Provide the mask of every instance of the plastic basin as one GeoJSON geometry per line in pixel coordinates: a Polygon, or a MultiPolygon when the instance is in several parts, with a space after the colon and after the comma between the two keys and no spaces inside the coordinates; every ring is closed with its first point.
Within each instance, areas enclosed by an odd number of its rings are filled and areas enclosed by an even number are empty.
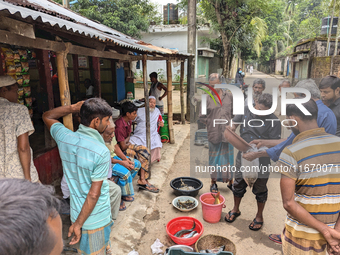
{"type": "Polygon", "coordinates": [[[181,244],[190,246],[191,245],[195,243],[203,233],[204,229],[202,223],[198,220],[192,217],[178,217],[171,220],[167,223],[166,228],[167,233],[172,240],[177,244],[181,244]],[[196,225],[194,230],[199,234],[195,236],[190,238],[183,238],[175,237],[174,234],[183,229],[191,229],[193,225],[194,220],[196,225]]]}
{"type": "Polygon", "coordinates": [[[198,179],[190,177],[179,177],[172,180],[171,179],[170,185],[173,189],[176,196],[192,196],[194,197],[198,195],[199,190],[203,187],[203,183],[198,179]],[[184,190],[180,190],[181,184],[182,184],[181,179],[186,185],[194,187],[194,190],[190,190],[188,191],[184,190]]]}

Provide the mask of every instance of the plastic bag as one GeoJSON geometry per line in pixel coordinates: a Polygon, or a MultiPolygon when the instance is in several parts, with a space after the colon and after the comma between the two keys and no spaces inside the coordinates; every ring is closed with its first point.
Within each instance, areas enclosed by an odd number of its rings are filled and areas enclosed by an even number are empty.
{"type": "Polygon", "coordinates": [[[156,254],[163,253],[163,250],[161,249],[164,245],[162,244],[158,238],[157,238],[155,242],[151,245],[152,254],[156,254]]]}
{"type": "Polygon", "coordinates": [[[129,251],[128,255],[138,255],[140,254],[136,251],[134,250],[130,252],[129,251]]]}
{"type": "MultiPolygon", "coordinates": [[[[259,158],[254,159],[253,161],[249,161],[243,158],[243,154],[242,152],[241,159],[241,164],[242,176],[243,178],[250,188],[252,188],[258,177],[258,173],[260,172],[259,158]]],[[[256,146],[257,145],[252,144],[251,147],[246,153],[251,152],[255,152],[262,151],[268,149],[267,147],[262,147],[258,149],[256,146]]]]}

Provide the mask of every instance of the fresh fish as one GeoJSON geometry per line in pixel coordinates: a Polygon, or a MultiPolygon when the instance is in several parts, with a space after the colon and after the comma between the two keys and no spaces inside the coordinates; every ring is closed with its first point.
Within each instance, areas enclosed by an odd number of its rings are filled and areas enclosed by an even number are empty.
{"type": "Polygon", "coordinates": [[[188,200],[183,202],[180,200],[178,200],[177,205],[178,208],[183,209],[190,209],[194,207],[195,207],[196,203],[195,205],[195,202],[189,199],[188,200]]]}
{"type": "Polygon", "coordinates": [[[224,245],[213,249],[208,249],[206,250],[209,254],[210,253],[216,254],[222,251],[224,251],[225,246],[224,245]]]}
{"type": "Polygon", "coordinates": [[[211,194],[215,199],[214,204],[220,204],[220,192],[216,193],[218,194],[211,193],[211,194]]]}
{"type": "Polygon", "coordinates": [[[196,225],[195,226],[195,221],[193,221],[193,226],[192,228],[188,230],[189,229],[183,229],[174,234],[175,237],[180,237],[185,234],[187,234],[191,232],[195,229],[196,225]]]}
{"type": "Polygon", "coordinates": [[[190,232],[190,233],[183,236],[182,238],[190,238],[194,236],[197,232],[198,231],[194,231],[190,232]]]}

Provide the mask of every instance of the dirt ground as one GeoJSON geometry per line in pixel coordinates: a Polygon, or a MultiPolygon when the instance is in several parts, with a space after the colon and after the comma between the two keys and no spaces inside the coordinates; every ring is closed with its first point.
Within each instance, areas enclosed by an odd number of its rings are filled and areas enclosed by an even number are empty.
{"type": "MultiPolygon", "coordinates": [[[[208,150],[207,148],[190,145],[189,136],[175,157],[175,162],[170,170],[162,190],[157,198],[156,204],[152,213],[145,216],[146,224],[146,229],[136,248],[140,255],[147,255],[152,254],[150,247],[158,237],[165,246],[164,249],[176,244],[167,236],[166,229],[166,225],[172,218],[183,216],[189,216],[194,217],[201,221],[204,227],[204,231],[203,235],[212,234],[223,236],[231,240],[236,245],[237,253],[242,255],[249,254],[259,254],[266,255],[281,254],[280,245],[274,243],[268,239],[268,235],[272,233],[280,233],[284,227],[285,212],[282,205],[278,178],[270,178],[268,182],[269,196],[264,212],[265,222],[263,228],[257,232],[249,230],[248,226],[253,219],[256,213],[256,203],[254,195],[248,190],[241,204],[241,216],[233,223],[229,224],[224,221],[224,217],[228,211],[232,208],[233,202],[233,196],[226,184],[219,183],[219,189],[226,200],[225,202],[226,208],[223,209],[221,219],[219,223],[213,224],[208,223],[203,220],[201,204],[194,210],[187,213],[181,212],[173,207],[171,203],[175,197],[169,184],[172,179],[181,176],[190,176],[190,162],[188,158],[191,149],[199,151],[208,150]]],[[[207,178],[200,178],[203,182],[203,187],[196,198],[198,199],[201,194],[209,192],[210,180],[207,173],[207,178]]]]}

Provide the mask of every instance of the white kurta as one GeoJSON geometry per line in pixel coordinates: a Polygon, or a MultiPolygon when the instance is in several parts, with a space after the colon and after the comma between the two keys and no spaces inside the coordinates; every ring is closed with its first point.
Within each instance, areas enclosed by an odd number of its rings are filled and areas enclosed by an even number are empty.
{"type": "MultiPolygon", "coordinates": [[[[133,144],[146,146],[146,122],[145,107],[141,108],[139,108],[137,112],[137,116],[135,120],[137,123],[134,133],[135,134],[130,137],[130,142],[133,144]]],[[[151,150],[157,148],[162,148],[162,144],[160,136],[157,131],[158,127],[157,122],[158,124],[158,119],[161,114],[158,108],[154,108],[156,109],[151,113],[150,111],[150,134],[151,146],[151,150]]]]}

